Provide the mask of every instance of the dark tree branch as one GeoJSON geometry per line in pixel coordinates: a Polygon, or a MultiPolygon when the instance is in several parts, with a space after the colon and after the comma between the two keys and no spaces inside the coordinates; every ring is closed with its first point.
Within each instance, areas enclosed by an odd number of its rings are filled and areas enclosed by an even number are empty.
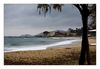
{"type": "Polygon", "coordinates": [[[73,4],[79,11],[81,15],[82,13],[82,9],[80,5],[81,4],[73,4]]]}

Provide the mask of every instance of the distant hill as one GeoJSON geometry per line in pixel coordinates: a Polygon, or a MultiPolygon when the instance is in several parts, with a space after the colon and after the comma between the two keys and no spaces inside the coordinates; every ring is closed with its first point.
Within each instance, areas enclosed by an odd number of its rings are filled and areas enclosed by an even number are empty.
{"type": "Polygon", "coordinates": [[[7,37],[15,37],[18,38],[16,37],[20,38],[18,37],[22,38],[26,38],[39,37],[72,37],[81,36],[82,34],[81,30],[80,29],[72,30],[74,29],[69,29],[69,31],[60,30],[50,31],[46,31],[39,33],[41,34],[33,35],[27,34],[19,36],[4,36],[7,37]]]}
{"type": "Polygon", "coordinates": [[[77,33],[74,33],[66,31],[61,30],[58,30],[54,31],[45,31],[37,35],[34,36],[37,37],[61,37],[74,36],[78,36],[77,33]]]}

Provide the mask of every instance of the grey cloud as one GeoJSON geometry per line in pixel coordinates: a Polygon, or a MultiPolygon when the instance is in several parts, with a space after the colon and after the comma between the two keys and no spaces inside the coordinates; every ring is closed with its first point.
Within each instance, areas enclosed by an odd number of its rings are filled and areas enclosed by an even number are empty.
{"type": "Polygon", "coordinates": [[[41,32],[45,30],[59,30],[57,29],[61,30],[60,29],[66,30],[70,27],[74,28],[79,27],[83,26],[81,24],[81,17],[77,9],[78,8],[76,8],[71,5],[65,5],[63,8],[61,13],[59,12],[55,12],[55,10],[54,10],[50,13],[47,14],[45,18],[44,15],[39,15],[37,9],[37,5],[29,4],[5,4],[4,9],[4,19],[5,25],[4,23],[5,27],[5,35],[18,35],[25,34],[30,33],[28,34],[33,34],[33,35],[41,32]]]}

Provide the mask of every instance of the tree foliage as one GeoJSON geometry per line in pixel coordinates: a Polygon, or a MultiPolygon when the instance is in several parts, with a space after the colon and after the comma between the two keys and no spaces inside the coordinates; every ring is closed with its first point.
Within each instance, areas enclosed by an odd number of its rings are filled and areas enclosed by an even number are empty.
{"type": "Polygon", "coordinates": [[[90,17],[89,29],[96,29],[96,4],[93,4],[90,8],[91,13],[89,17],[90,17]]]}
{"type": "Polygon", "coordinates": [[[39,14],[43,13],[45,16],[47,12],[50,11],[51,12],[52,7],[53,9],[58,11],[59,12],[63,11],[62,10],[62,8],[63,4],[39,4],[37,7],[37,8],[39,12],[39,14]]]}

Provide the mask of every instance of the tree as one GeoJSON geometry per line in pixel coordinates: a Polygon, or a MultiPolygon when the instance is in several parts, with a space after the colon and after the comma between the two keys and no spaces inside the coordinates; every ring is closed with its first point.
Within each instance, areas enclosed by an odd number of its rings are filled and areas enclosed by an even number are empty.
{"type": "Polygon", "coordinates": [[[81,36],[82,34],[82,28],[76,28],[76,30],[75,30],[78,36],[81,36]]]}
{"type": "Polygon", "coordinates": [[[49,32],[48,31],[44,31],[43,33],[46,38],[49,32]]]}
{"type": "MultiPolygon", "coordinates": [[[[88,35],[88,17],[90,14],[91,13],[89,9],[89,5],[87,4],[72,4],[79,10],[82,20],[82,26],[83,24],[82,33],[82,43],[80,56],[79,61],[80,66],[81,65],[85,64],[85,60],[87,60],[87,63],[90,64],[90,59],[89,48],[88,35]]],[[[50,9],[52,8],[61,12],[62,10],[62,6],[64,5],[60,4],[38,4],[37,9],[38,7],[39,13],[40,15],[42,11],[46,16],[46,14],[47,12],[52,10],[50,9]]]]}
{"type": "Polygon", "coordinates": [[[96,4],[94,4],[90,7],[91,13],[89,17],[90,17],[89,29],[96,29],[96,4]]]}
{"type": "Polygon", "coordinates": [[[71,28],[70,28],[67,30],[71,33],[73,33],[75,31],[71,28]]]}

